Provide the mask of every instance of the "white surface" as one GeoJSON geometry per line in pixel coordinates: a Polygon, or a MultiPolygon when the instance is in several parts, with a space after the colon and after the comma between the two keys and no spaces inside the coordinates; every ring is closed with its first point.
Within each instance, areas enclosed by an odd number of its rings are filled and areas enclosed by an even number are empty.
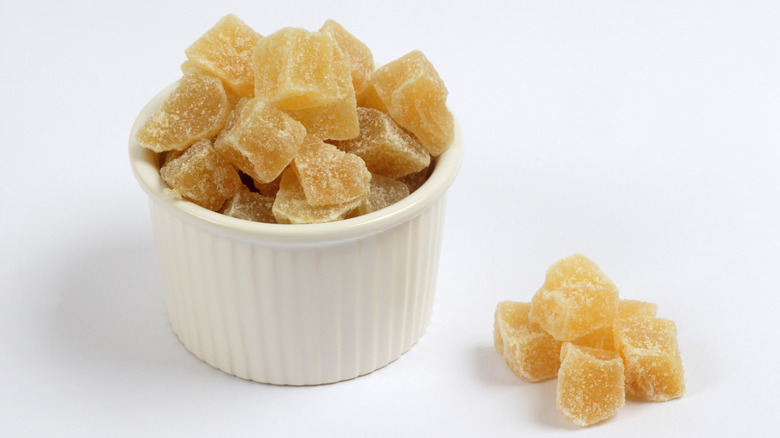
{"type": "Polygon", "coordinates": [[[777,346],[780,273],[780,31],[778,2],[546,2],[394,2],[392,7],[327,6],[326,2],[231,5],[227,2],[31,2],[0,3],[0,103],[3,151],[0,167],[3,243],[0,250],[0,434],[7,436],[474,436],[489,431],[496,436],[567,434],[574,429],[554,409],[554,381],[529,385],[514,378],[492,348],[492,312],[499,299],[528,299],[541,283],[548,264],[577,250],[593,258],[617,285],[623,297],[657,302],[660,315],[676,320],[688,385],[688,395],[676,401],[657,404],[631,402],[612,420],[578,432],[578,436],[624,436],[628,433],[673,436],[773,436],[780,425],[775,395],[780,387],[777,346]],[[216,371],[187,352],[168,327],[146,196],[131,177],[125,142],[134,117],[149,98],[177,77],[184,48],[227,12],[234,12],[264,35],[289,24],[314,29],[331,16],[369,45],[380,63],[419,48],[430,58],[448,85],[451,105],[461,122],[467,146],[462,173],[450,191],[438,291],[431,324],[420,342],[397,361],[368,376],[332,385],[301,388],[258,385],[216,371]]]}

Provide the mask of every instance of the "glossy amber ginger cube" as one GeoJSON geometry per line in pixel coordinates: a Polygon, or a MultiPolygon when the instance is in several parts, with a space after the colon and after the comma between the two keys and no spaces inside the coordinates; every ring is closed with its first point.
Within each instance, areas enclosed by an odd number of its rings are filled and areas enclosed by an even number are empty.
{"type": "Polygon", "coordinates": [[[615,346],[625,362],[626,390],[628,395],[650,401],[665,401],[683,396],[685,389],[684,374],[677,340],[676,324],[671,320],[659,318],[637,316],[630,318],[616,320],[614,327],[615,346]]]}
{"type": "Polygon", "coordinates": [[[430,155],[419,143],[416,139],[397,126],[390,116],[375,109],[358,107],[357,112],[359,123],[359,136],[350,140],[335,142],[339,149],[356,154],[364,160],[368,168],[372,173],[395,179],[414,173],[426,168],[430,163],[430,155]]]}
{"type": "Polygon", "coordinates": [[[362,159],[353,154],[346,153],[312,135],[307,135],[304,140],[291,166],[295,172],[306,196],[307,201],[314,206],[341,204],[359,198],[365,198],[370,188],[371,175],[362,159]]]}
{"type": "Polygon", "coordinates": [[[255,80],[255,96],[264,98],[282,110],[298,110],[326,105],[343,98],[343,89],[339,85],[334,68],[334,55],[335,41],[328,35],[317,32],[309,32],[303,29],[287,27],[261,39],[256,46],[253,57],[253,65],[255,80]]]}
{"type": "Polygon", "coordinates": [[[447,89],[430,61],[420,51],[414,51],[375,70],[364,88],[357,97],[358,106],[374,108],[390,115],[398,125],[414,134],[424,148],[433,156],[437,156],[447,149],[454,137],[454,119],[446,105],[447,89]]]}
{"type": "Polygon", "coordinates": [[[622,359],[617,352],[590,348],[566,342],[560,350],[561,364],[558,373],[556,405],[563,416],[579,426],[588,426],[602,421],[614,416],[625,403],[624,368],[622,359]]]}
{"type": "Polygon", "coordinates": [[[209,139],[204,139],[195,144],[182,153],[174,153],[166,162],[160,170],[161,177],[173,192],[203,207],[213,211],[218,211],[227,200],[240,190],[242,186],[239,174],[234,167],[220,156],[214,149],[209,139]]]}
{"type": "Polygon", "coordinates": [[[184,51],[188,60],[222,80],[234,94],[240,97],[251,97],[254,93],[254,77],[252,65],[252,57],[256,46],[262,36],[234,15],[230,14],[222,18],[209,30],[184,51]]]}
{"type": "Polygon", "coordinates": [[[266,223],[276,223],[275,217],[273,216],[272,209],[274,198],[263,195],[259,193],[253,192],[242,186],[241,190],[232,197],[226,201],[220,213],[236,218],[250,221],[266,223]]]}
{"type": "Polygon", "coordinates": [[[596,264],[581,254],[574,254],[555,263],[547,270],[545,282],[532,298],[532,307],[530,319],[560,341],[573,341],[597,329],[611,325],[617,313],[618,303],[618,289],[596,264]]]}
{"type": "Polygon", "coordinates": [[[351,78],[355,92],[359,93],[364,87],[375,67],[372,52],[367,46],[351,34],[340,24],[333,20],[328,19],[321,28],[319,32],[330,35],[334,40],[341,51],[344,57],[350,66],[351,78]]]}
{"type": "Polygon", "coordinates": [[[157,152],[186,149],[200,139],[212,137],[223,129],[231,110],[228,94],[224,88],[221,80],[211,75],[195,73],[184,75],[176,87],[153,114],[139,129],[135,136],[136,141],[142,146],[157,152]]]}
{"type": "Polygon", "coordinates": [[[306,224],[332,222],[343,219],[349,215],[362,204],[368,194],[367,190],[364,196],[342,204],[322,206],[313,206],[307,200],[303,189],[294,170],[290,167],[283,172],[280,182],[280,186],[276,196],[272,210],[278,223],[289,224],[306,224]]]}
{"type": "Polygon", "coordinates": [[[305,128],[298,122],[266,101],[258,97],[248,100],[244,103],[232,127],[221,132],[214,145],[218,152],[238,168],[260,183],[266,183],[275,180],[295,157],[306,134],[305,128]]]}
{"type": "MultiPolygon", "coordinates": [[[[614,321],[613,325],[605,326],[598,329],[573,341],[575,344],[589,347],[615,351],[613,329],[614,321]]],[[[618,311],[615,319],[628,318],[636,316],[642,316],[655,317],[657,310],[657,304],[635,300],[618,300],[618,311]]]]}
{"type": "Polygon", "coordinates": [[[359,135],[360,129],[355,95],[349,73],[349,64],[345,61],[334,61],[333,69],[339,93],[342,97],[330,103],[316,107],[286,111],[289,115],[303,124],[306,128],[308,134],[314,135],[324,140],[343,140],[355,138],[359,135]]]}
{"type": "Polygon", "coordinates": [[[370,183],[370,192],[367,199],[357,210],[360,215],[371,213],[392,205],[405,198],[410,194],[407,185],[402,182],[379,175],[372,175],[370,183]]]}
{"type": "Polygon", "coordinates": [[[536,382],[552,378],[557,375],[560,364],[560,355],[561,343],[545,332],[536,324],[529,321],[530,303],[505,301],[498,304],[495,312],[494,333],[494,348],[502,354],[506,363],[515,375],[529,382],[536,382]]]}

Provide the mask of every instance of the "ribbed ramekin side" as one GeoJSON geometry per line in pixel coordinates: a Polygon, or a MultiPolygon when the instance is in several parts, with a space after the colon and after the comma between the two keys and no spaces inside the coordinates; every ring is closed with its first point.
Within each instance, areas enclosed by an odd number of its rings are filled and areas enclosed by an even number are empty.
{"type": "Polygon", "coordinates": [[[444,205],[443,196],[413,218],[381,232],[346,241],[293,246],[241,241],[214,233],[207,227],[197,227],[151,202],[152,219],[171,326],[181,341],[193,354],[220,370],[246,379],[267,383],[297,385],[329,383],[352,378],[371,372],[395,360],[418,341],[429,321],[435,293],[444,205]]]}

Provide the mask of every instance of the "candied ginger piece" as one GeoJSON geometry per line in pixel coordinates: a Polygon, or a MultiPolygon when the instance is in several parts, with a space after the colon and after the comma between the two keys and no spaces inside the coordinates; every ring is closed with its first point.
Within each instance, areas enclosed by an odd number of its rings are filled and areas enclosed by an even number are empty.
{"type": "Polygon", "coordinates": [[[313,206],[306,201],[306,196],[296,174],[291,167],[283,172],[280,182],[280,186],[272,210],[278,223],[291,224],[306,224],[331,222],[343,219],[360,205],[366,198],[359,198],[345,203],[325,206],[313,206]]]}
{"type": "Polygon", "coordinates": [[[618,303],[618,289],[596,264],[581,254],[574,254],[555,263],[548,269],[544,284],[535,294],[532,299],[531,321],[536,323],[558,340],[565,341],[572,341],[597,329],[611,325],[617,313],[618,303]]]}
{"type": "Polygon", "coordinates": [[[307,134],[293,162],[292,167],[296,173],[309,203],[314,206],[341,204],[359,198],[365,198],[370,188],[371,175],[362,159],[353,154],[346,153],[314,136],[307,134]]]}
{"type": "Polygon", "coordinates": [[[605,420],[615,415],[625,404],[624,371],[623,361],[617,352],[590,348],[565,342],[560,350],[561,364],[558,373],[556,405],[563,416],[579,426],[588,426],[605,420]]]}
{"type": "Polygon", "coordinates": [[[636,316],[631,318],[619,319],[614,324],[615,344],[625,364],[626,391],[628,395],[650,401],[664,401],[681,397],[685,391],[684,372],[677,342],[676,324],[672,320],[642,316],[636,316]]]}
{"type": "Polygon", "coordinates": [[[360,135],[352,140],[334,142],[339,149],[356,154],[364,160],[368,168],[372,173],[395,179],[417,172],[429,166],[430,162],[430,154],[413,137],[397,126],[390,116],[380,111],[370,108],[358,107],[357,111],[360,135]]]}
{"type": "Polygon", "coordinates": [[[409,189],[409,192],[412,193],[424,184],[427,180],[431,170],[432,165],[426,168],[421,170],[397,179],[406,184],[409,189]]]}
{"type": "Polygon", "coordinates": [[[252,66],[252,58],[255,47],[262,36],[234,15],[230,14],[220,19],[215,25],[184,51],[188,60],[221,79],[233,93],[240,97],[251,97],[254,92],[254,78],[252,66]]]}
{"type": "MultiPolygon", "coordinates": [[[[613,329],[613,325],[609,325],[600,328],[573,341],[577,345],[614,351],[616,350],[614,343],[613,329]]],[[[623,318],[628,318],[636,316],[642,316],[655,317],[657,310],[657,305],[653,303],[644,302],[636,300],[618,300],[618,309],[616,319],[623,318]]]]}
{"type": "Polygon", "coordinates": [[[351,34],[340,24],[332,19],[328,19],[321,28],[320,32],[330,35],[335,41],[337,45],[350,65],[351,77],[355,92],[359,93],[364,87],[375,67],[372,52],[367,46],[351,34]]]}
{"type": "Polygon", "coordinates": [[[577,338],[571,342],[577,345],[604,350],[615,351],[613,336],[613,327],[611,324],[599,328],[583,336],[577,338]]]}
{"type": "Polygon", "coordinates": [[[238,168],[260,183],[266,183],[275,180],[295,157],[306,133],[305,128],[291,117],[260,98],[248,99],[243,105],[232,128],[221,132],[214,145],[218,152],[238,168]]]}
{"type": "Polygon", "coordinates": [[[657,312],[657,304],[653,303],[636,300],[624,300],[622,299],[618,301],[618,309],[617,318],[628,318],[636,316],[655,317],[657,312]]]}
{"type": "Polygon", "coordinates": [[[424,148],[433,156],[438,156],[448,148],[454,137],[454,119],[446,105],[447,89],[430,61],[420,51],[414,51],[375,70],[370,77],[365,87],[357,97],[358,106],[374,108],[390,115],[398,125],[414,134],[424,148]]]}
{"type": "Polygon", "coordinates": [[[405,183],[379,175],[372,175],[370,183],[370,192],[368,197],[362,205],[358,209],[358,213],[361,215],[377,211],[396,203],[409,195],[409,190],[405,183]]]}
{"type": "Polygon", "coordinates": [[[170,188],[178,194],[191,201],[203,207],[213,211],[218,211],[228,198],[232,197],[242,186],[239,174],[234,167],[222,158],[213,148],[209,139],[203,139],[192,146],[182,153],[174,156],[164,164],[160,171],[161,177],[170,188]]]}
{"type": "Polygon", "coordinates": [[[334,53],[335,41],[328,35],[317,32],[309,32],[303,29],[287,27],[261,39],[256,46],[253,57],[253,64],[255,79],[255,96],[265,98],[277,107],[284,110],[297,110],[325,105],[336,101],[343,97],[334,69],[334,53]]]}
{"type": "Polygon", "coordinates": [[[261,183],[253,180],[253,185],[256,190],[261,194],[268,197],[275,198],[280,186],[281,175],[271,182],[265,183],[261,183]]]}
{"type": "Polygon", "coordinates": [[[185,149],[200,139],[212,137],[220,132],[224,126],[231,110],[228,95],[220,79],[208,74],[184,74],[177,86],[148,120],[140,127],[135,136],[136,141],[142,146],[157,152],[185,149]]]}
{"type": "Polygon", "coordinates": [[[345,61],[334,61],[334,72],[338,86],[343,97],[331,103],[316,107],[286,111],[289,115],[303,124],[308,133],[316,136],[324,140],[345,140],[357,137],[360,131],[355,95],[349,75],[349,64],[345,61]]]}
{"type": "Polygon", "coordinates": [[[233,217],[250,221],[266,223],[276,223],[275,217],[273,216],[272,209],[274,198],[265,196],[251,191],[244,187],[231,198],[227,200],[220,213],[233,217]]]}
{"type": "Polygon", "coordinates": [[[560,355],[561,343],[545,332],[536,324],[529,321],[528,317],[531,307],[530,303],[505,301],[498,304],[495,312],[494,333],[494,347],[502,354],[507,365],[516,376],[530,382],[536,382],[552,378],[557,375],[560,364],[560,355]]]}
{"type": "Polygon", "coordinates": [[[240,114],[244,106],[249,99],[245,97],[238,99],[233,108],[233,109],[230,113],[223,129],[226,131],[232,129],[238,121],[240,114]]]}

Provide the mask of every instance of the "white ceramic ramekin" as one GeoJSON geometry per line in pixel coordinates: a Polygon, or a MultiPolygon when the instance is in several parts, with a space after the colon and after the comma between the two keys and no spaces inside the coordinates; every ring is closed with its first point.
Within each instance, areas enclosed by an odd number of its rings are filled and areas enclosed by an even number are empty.
{"type": "Polygon", "coordinates": [[[175,84],[155,96],[140,113],[132,129],[129,143],[130,161],[137,180],[149,196],[153,226],[171,327],[188,350],[209,364],[229,374],[258,382],[291,385],[309,385],[335,382],[367,374],[398,358],[420,338],[430,320],[436,286],[446,194],[460,167],[463,153],[462,136],[457,126],[454,144],[439,157],[428,181],[407,198],[381,211],[339,222],[305,225],[289,225],[257,223],[228,217],[166,195],[166,186],[159,176],[158,155],[136,144],[134,133],[171,91],[175,84]]]}

